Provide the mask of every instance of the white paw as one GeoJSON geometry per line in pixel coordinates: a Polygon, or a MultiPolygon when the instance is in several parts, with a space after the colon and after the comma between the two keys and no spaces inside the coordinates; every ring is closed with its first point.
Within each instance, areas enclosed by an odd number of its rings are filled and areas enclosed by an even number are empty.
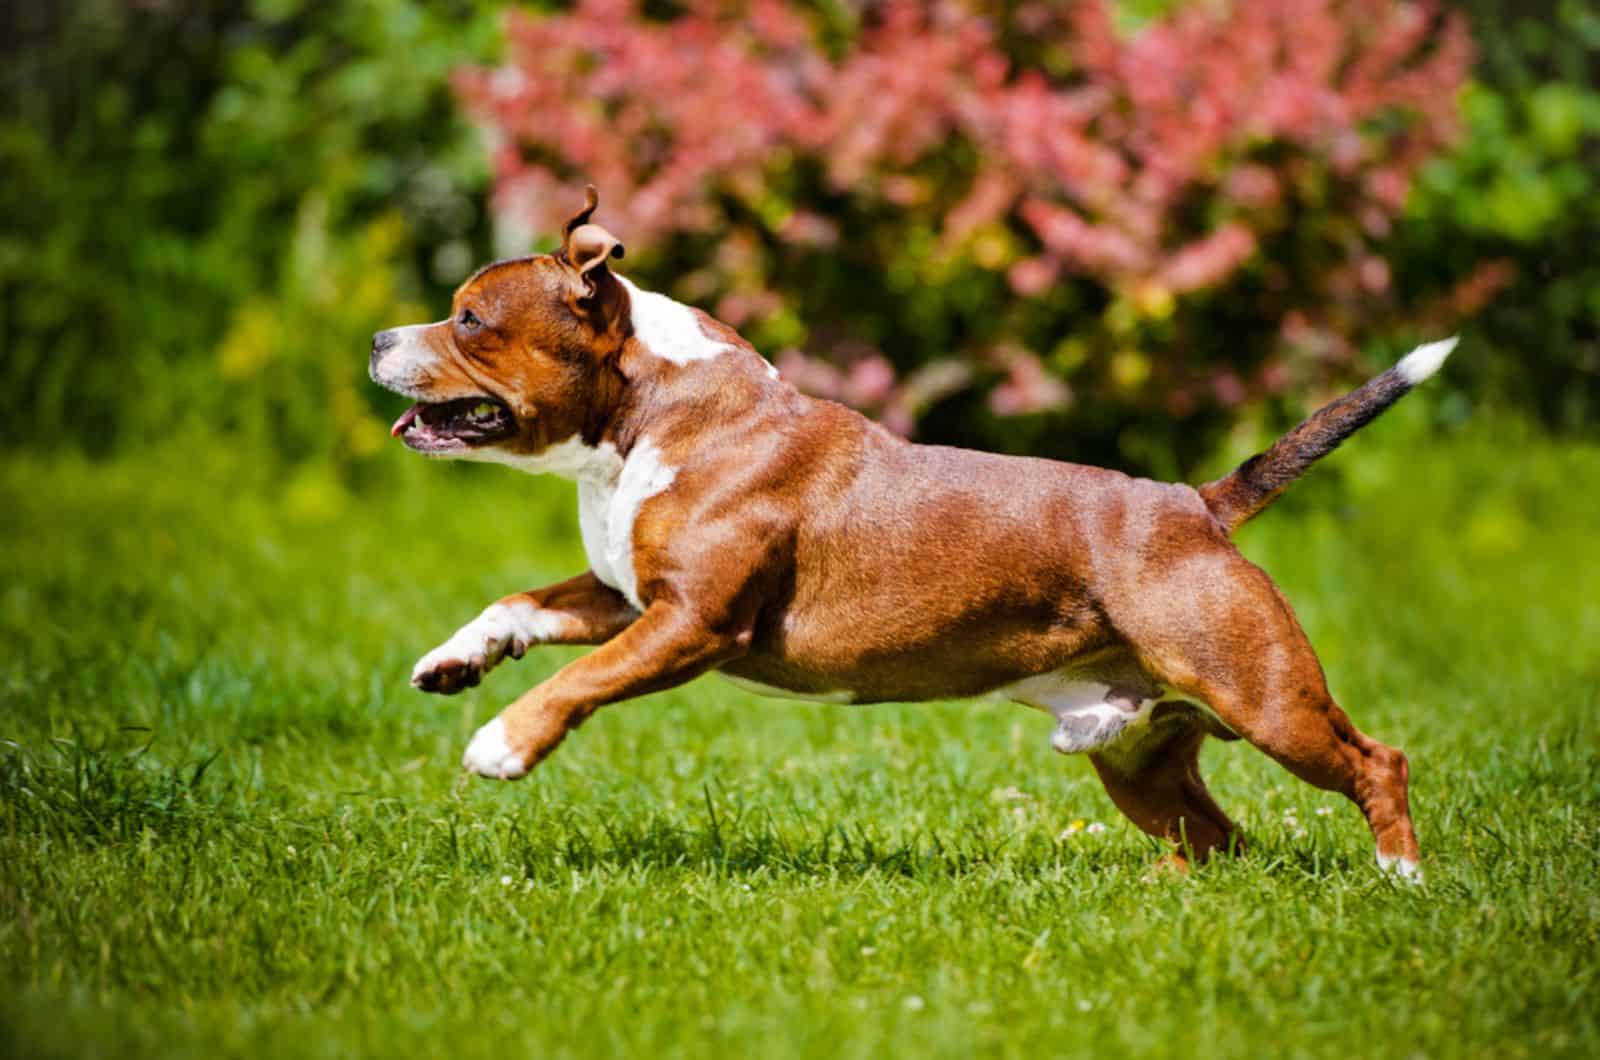
{"type": "Polygon", "coordinates": [[[497,717],[478,729],[463,756],[463,767],[477,775],[493,779],[513,780],[521,778],[529,771],[525,760],[511,748],[506,738],[504,721],[497,717]]]}
{"type": "Polygon", "coordinates": [[[545,626],[531,619],[540,614],[536,609],[523,605],[494,604],[443,643],[423,656],[414,667],[411,679],[412,685],[424,691],[451,694],[475,685],[506,656],[520,658],[530,644],[546,631],[545,626]]]}
{"type": "Polygon", "coordinates": [[[1404,856],[1386,855],[1380,852],[1377,856],[1377,861],[1380,872],[1386,873],[1403,882],[1419,885],[1425,882],[1423,871],[1417,862],[1404,856]]]}

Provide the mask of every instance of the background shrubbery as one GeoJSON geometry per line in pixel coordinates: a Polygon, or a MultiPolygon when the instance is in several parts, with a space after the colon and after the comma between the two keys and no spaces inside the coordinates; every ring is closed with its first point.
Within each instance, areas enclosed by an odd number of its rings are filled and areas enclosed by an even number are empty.
{"type": "Polygon", "coordinates": [[[0,135],[0,326],[5,392],[15,408],[3,425],[8,444],[74,444],[99,452],[192,427],[242,432],[257,449],[300,463],[347,465],[374,441],[362,360],[373,329],[425,312],[487,248],[483,150],[457,115],[447,79],[455,64],[493,54],[497,5],[469,2],[242,0],[131,4],[116,0],[71,0],[62,4],[7,4],[0,8],[0,38],[8,41],[0,135]]]}
{"type": "Polygon", "coordinates": [[[1393,323],[1391,270],[1382,253],[1417,169],[1453,140],[1470,45],[1461,17],[1387,0],[1255,0],[1251,4],[1183,6],[1139,24],[1108,2],[1018,3],[981,22],[966,4],[906,0],[822,9],[772,2],[700,3],[670,22],[630,17],[635,5],[589,0],[564,17],[514,16],[504,65],[462,75],[463,96],[498,135],[496,201],[543,232],[557,228],[585,175],[610,192],[609,222],[644,246],[643,268],[681,297],[706,304],[746,332],[804,386],[873,409],[898,428],[981,445],[1160,465],[1200,455],[1215,432],[1249,404],[1341,380],[1365,369],[1356,352],[1384,329],[1426,327],[1412,312],[1393,323]]]}
{"type": "Polygon", "coordinates": [[[1533,411],[1548,424],[1571,430],[1592,427],[1600,410],[1600,199],[1600,9],[1585,0],[1539,0],[1511,5],[1485,0],[1462,0],[1457,6],[1470,18],[1480,58],[1462,104],[1466,131],[1458,148],[1426,166],[1389,252],[1410,293],[1455,288],[1468,309],[1489,296],[1487,304],[1470,315],[1467,363],[1451,373],[1471,385],[1477,397],[1533,411]]]}
{"type": "Polygon", "coordinates": [[[1515,7],[1466,0],[1441,7],[1376,0],[1266,0],[1246,5],[1013,2],[979,24],[960,3],[633,2],[593,0],[547,15],[490,2],[238,0],[145,4],[82,0],[62,5],[6,5],[0,144],[0,332],[6,444],[104,451],[195,430],[222,430],[316,478],[358,482],[387,404],[364,380],[364,346],[375,327],[437,315],[454,283],[482,258],[544,246],[588,178],[601,184],[603,219],[627,241],[635,276],[733,320],[801,385],[848,400],[919,436],[1181,474],[1228,440],[1238,450],[1424,335],[1462,326],[1470,339],[1449,376],[1451,415],[1488,402],[1524,410],[1563,430],[1584,429],[1600,397],[1600,205],[1599,15],[1579,0],[1515,7]]]}

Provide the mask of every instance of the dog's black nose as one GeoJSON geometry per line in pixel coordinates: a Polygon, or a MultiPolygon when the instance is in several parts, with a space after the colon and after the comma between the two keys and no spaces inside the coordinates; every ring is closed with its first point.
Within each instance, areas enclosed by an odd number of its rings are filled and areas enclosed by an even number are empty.
{"type": "Polygon", "coordinates": [[[384,352],[393,346],[398,342],[398,337],[392,329],[375,333],[373,337],[368,370],[375,369],[384,352]]]}

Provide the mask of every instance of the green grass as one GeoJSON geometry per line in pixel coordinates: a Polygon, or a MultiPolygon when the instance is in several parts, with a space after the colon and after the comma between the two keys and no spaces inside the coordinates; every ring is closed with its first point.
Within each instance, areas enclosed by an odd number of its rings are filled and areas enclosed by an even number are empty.
{"type": "Polygon", "coordinates": [[[101,464],[11,455],[0,472],[0,1052],[30,1056],[830,1056],[1593,1056],[1600,1052],[1600,766],[1600,504],[1600,453],[1490,425],[1436,438],[1405,414],[1372,428],[1244,535],[1243,546],[1280,579],[1322,653],[1334,690],[1364,729],[1409,751],[1429,885],[1412,890],[1377,876],[1360,815],[1238,743],[1206,750],[1213,790],[1255,841],[1251,853],[1182,879],[1147,876],[1158,849],[1114,812],[1085,763],[1052,753],[1046,716],[994,703],[846,708],[759,701],[714,678],[603,712],[524,783],[457,786],[459,753],[476,725],[573,653],[539,650],[460,698],[426,698],[406,685],[411,662],[493,598],[580,570],[567,486],[394,456],[388,483],[345,498],[307,480],[282,489],[267,473],[199,447],[101,464]]]}

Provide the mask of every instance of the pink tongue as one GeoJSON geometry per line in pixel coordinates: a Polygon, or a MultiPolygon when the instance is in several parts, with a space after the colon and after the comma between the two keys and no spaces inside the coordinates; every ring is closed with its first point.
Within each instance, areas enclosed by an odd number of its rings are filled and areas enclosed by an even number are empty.
{"type": "Polygon", "coordinates": [[[398,418],[391,428],[391,437],[397,437],[402,434],[418,415],[421,408],[420,404],[411,407],[398,418]]]}

